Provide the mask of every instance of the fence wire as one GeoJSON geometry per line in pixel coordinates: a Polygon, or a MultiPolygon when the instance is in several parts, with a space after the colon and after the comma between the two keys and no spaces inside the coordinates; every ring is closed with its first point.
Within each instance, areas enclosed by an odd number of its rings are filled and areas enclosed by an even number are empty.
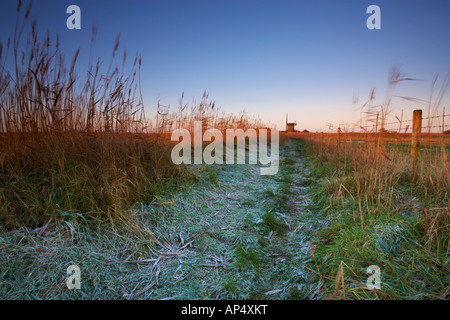
{"type": "MultiPolygon", "coordinates": [[[[343,127],[346,128],[350,128],[351,131],[345,130],[343,131],[347,132],[357,132],[362,133],[366,132],[370,133],[377,132],[381,130],[388,132],[401,133],[408,133],[412,132],[412,119],[411,119],[385,123],[381,121],[377,124],[375,123],[371,125],[360,126],[356,126],[353,124],[344,124],[343,127]]],[[[424,120],[444,119],[450,116],[450,114],[441,115],[426,117],[422,118],[422,124],[421,128],[425,133],[427,130],[439,128],[443,132],[448,128],[450,128],[450,123],[446,124],[442,124],[434,125],[423,125],[424,120]]]]}

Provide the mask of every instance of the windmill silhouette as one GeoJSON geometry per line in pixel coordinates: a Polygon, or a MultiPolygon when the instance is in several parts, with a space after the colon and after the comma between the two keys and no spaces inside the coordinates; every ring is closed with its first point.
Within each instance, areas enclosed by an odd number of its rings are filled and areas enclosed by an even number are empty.
{"type": "Polygon", "coordinates": [[[289,123],[288,120],[288,113],[286,116],[286,132],[295,132],[295,125],[297,125],[297,123],[295,122],[289,123]]]}

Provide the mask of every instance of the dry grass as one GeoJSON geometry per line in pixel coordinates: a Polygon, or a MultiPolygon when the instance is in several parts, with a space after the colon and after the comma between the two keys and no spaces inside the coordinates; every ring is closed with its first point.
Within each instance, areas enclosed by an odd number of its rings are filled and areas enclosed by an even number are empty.
{"type": "MultiPolygon", "coordinates": [[[[150,122],[145,118],[139,84],[141,60],[137,54],[130,69],[126,67],[127,54],[124,50],[121,68],[115,66],[114,60],[118,53],[120,37],[116,39],[107,71],[102,69],[102,60],[90,61],[86,80],[80,80],[76,72],[79,49],[74,55],[68,69],[64,57],[59,47],[59,36],[52,40],[49,33],[43,40],[39,40],[36,30],[36,20],[31,23],[30,41],[23,42],[23,32],[28,21],[31,3],[24,14],[19,1],[15,32],[7,44],[5,51],[0,50],[0,200],[1,206],[0,223],[8,228],[24,224],[32,226],[42,225],[49,217],[70,213],[119,215],[125,213],[123,209],[137,201],[148,201],[163,185],[176,183],[183,175],[181,170],[173,165],[170,159],[170,149],[157,138],[144,135],[150,122]],[[7,56],[12,51],[12,57],[7,56]]],[[[96,27],[92,34],[92,46],[96,37],[96,27]]]]}
{"type": "MultiPolygon", "coordinates": [[[[424,210],[431,210],[437,215],[439,211],[448,215],[449,203],[450,175],[449,168],[448,151],[441,152],[440,137],[426,136],[422,141],[423,146],[419,160],[417,180],[413,179],[412,162],[410,148],[406,143],[411,138],[405,137],[394,140],[382,139],[383,146],[378,146],[378,138],[371,143],[370,141],[352,140],[342,135],[340,146],[338,144],[336,135],[326,135],[317,134],[307,136],[306,140],[311,142],[314,147],[321,162],[326,163],[333,163],[338,169],[329,180],[328,187],[330,194],[339,195],[346,193],[361,203],[366,203],[366,208],[360,207],[357,214],[375,214],[381,210],[397,212],[406,200],[396,197],[396,188],[403,187],[412,197],[416,197],[424,202],[424,210]],[[432,142],[438,142],[437,146],[432,142]]],[[[448,234],[448,224],[439,232],[446,240],[445,247],[450,249],[448,234]]]]}
{"type": "Polygon", "coordinates": [[[25,224],[34,227],[43,225],[49,218],[70,213],[120,216],[131,205],[137,201],[150,201],[156,192],[172,192],[175,185],[189,176],[184,167],[175,166],[170,159],[170,145],[167,132],[182,127],[192,131],[194,121],[203,121],[204,128],[255,128],[264,126],[260,120],[243,112],[237,116],[221,112],[205,91],[200,103],[189,107],[180,101],[180,108],[174,112],[159,104],[155,121],[151,121],[145,113],[141,93],[140,78],[141,60],[140,55],[136,55],[130,67],[127,62],[128,55],[125,49],[119,59],[120,35],[116,39],[107,68],[101,59],[93,60],[93,51],[97,30],[93,28],[89,66],[85,78],[76,73],[80,50],[76,51],[68,66],[59,46],[59,36],[52,38],[49,33],[41,40],[37,34],[36,21],[31,21],[31,29],[26,38],[25,33],[29,21],[31,3],[24,9],[19,1],[15,31],[5,47],[0,44],[0,223],[10,229],[25,224]]]}
{"type": "Polygon", "coordinates": [[[448,299],[450,285],[448,281],[448,253],[450,249],[450,202],[449,198],[450,182],[448,136],[441,134],[425,134],[422,139],[416,174],[414,174],[411,153],[411,137],[403,134],[363,134],[341,133],[339,142],[337,134],[300,134],[307,143],[310,155],[315,159],[311,162],[314,179],[320,182],[315,188],[314,197],[316,204],[324,207],[323,211],[333,218],[333,222],[319,233],[320,240],[317,244],[316,255],[320,256],[318,268],[328,287],[335,285],[335,291],[326,293],[326,297],[333,299],[448,299]],[[367,267],[373,263],[382,269],[382,290],[369,291],[365,286],[367,267]]]}

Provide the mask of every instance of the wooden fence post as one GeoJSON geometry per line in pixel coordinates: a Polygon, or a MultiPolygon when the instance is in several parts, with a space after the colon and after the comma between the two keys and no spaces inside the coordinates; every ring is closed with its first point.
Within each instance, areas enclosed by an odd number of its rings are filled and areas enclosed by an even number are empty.
{"type": "Polygon", "coordinates": [[[446,158],[445,141],[445,107],[443,108],[442,119],[442,127],[441,144],[441,150],[443,163],[446,163],[446,158]]]}
{"type": "Polygon", "coordinates": [[[375,158],[378,147],[376,144],[376,135],[378,131],[378,125],[379,117],[379,113],[377,112],[376,122],[375,131],[374,141],[373,156],[375,158]]]}
{"type": "Polygon", "coordinates": [[[341,132],[341,129],[339,126],[338,130],[338,134],[337,145],[338,152],[340,148],[341,132]]]}
{"type": "Polygon", "coordinates": [[[412,144],[412,169],[413,177],[414,181],[416,179],[416,175],[418,159],[420,148],[421,131],[422,123],[422,110],[414,110],[413,113],[413,123],[412,144]]]}
{"type": "Polygon", "coordinates": [[[322,131],[321,133],[321,143],[320,141],[321,149],[320,151],[322,156],[323,144],[323,135],[324,135],[322,131]]]}

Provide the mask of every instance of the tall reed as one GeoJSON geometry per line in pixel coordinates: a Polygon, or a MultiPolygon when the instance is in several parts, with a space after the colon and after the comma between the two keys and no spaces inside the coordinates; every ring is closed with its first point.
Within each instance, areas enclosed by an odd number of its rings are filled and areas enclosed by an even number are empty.
{"type": "MultiPolygon", "coordinates": [[[[102,61],[90,62],[86,80],[76,73],[80,49],[75,52],[69,66],[60,48],[59,36],[52,38],[49,32],[41,41],[37,33],[36,21],[32,21],[28,41],[24,41],[24,31],[29,19],[31,3],[24,12],[19,0],[15,32],[5,49],[0,45],[0,224],[9,228],[22,224],[39,225],[51,218],[72,213],[81,214],[125,214],[127,206],[137,201],[148,201],[162,185],[173,184],[183,177],[182,171],[171,163],[169,147],[154,137],[146,135],[149,124],[145,116],[141,94],[140,81],[141,57],[136,55],[130,69],[126,67],[127,54],[124,50],[120,70],[114,63],[121,42],[119,35],[112,49],[111,61],[106,71],[102,69],[102,61]],[[12,50],[12,57],[7,56],[12,50]]],[[[96,27],[92,33],[93,44],[96,37],[96,27]]]]}

